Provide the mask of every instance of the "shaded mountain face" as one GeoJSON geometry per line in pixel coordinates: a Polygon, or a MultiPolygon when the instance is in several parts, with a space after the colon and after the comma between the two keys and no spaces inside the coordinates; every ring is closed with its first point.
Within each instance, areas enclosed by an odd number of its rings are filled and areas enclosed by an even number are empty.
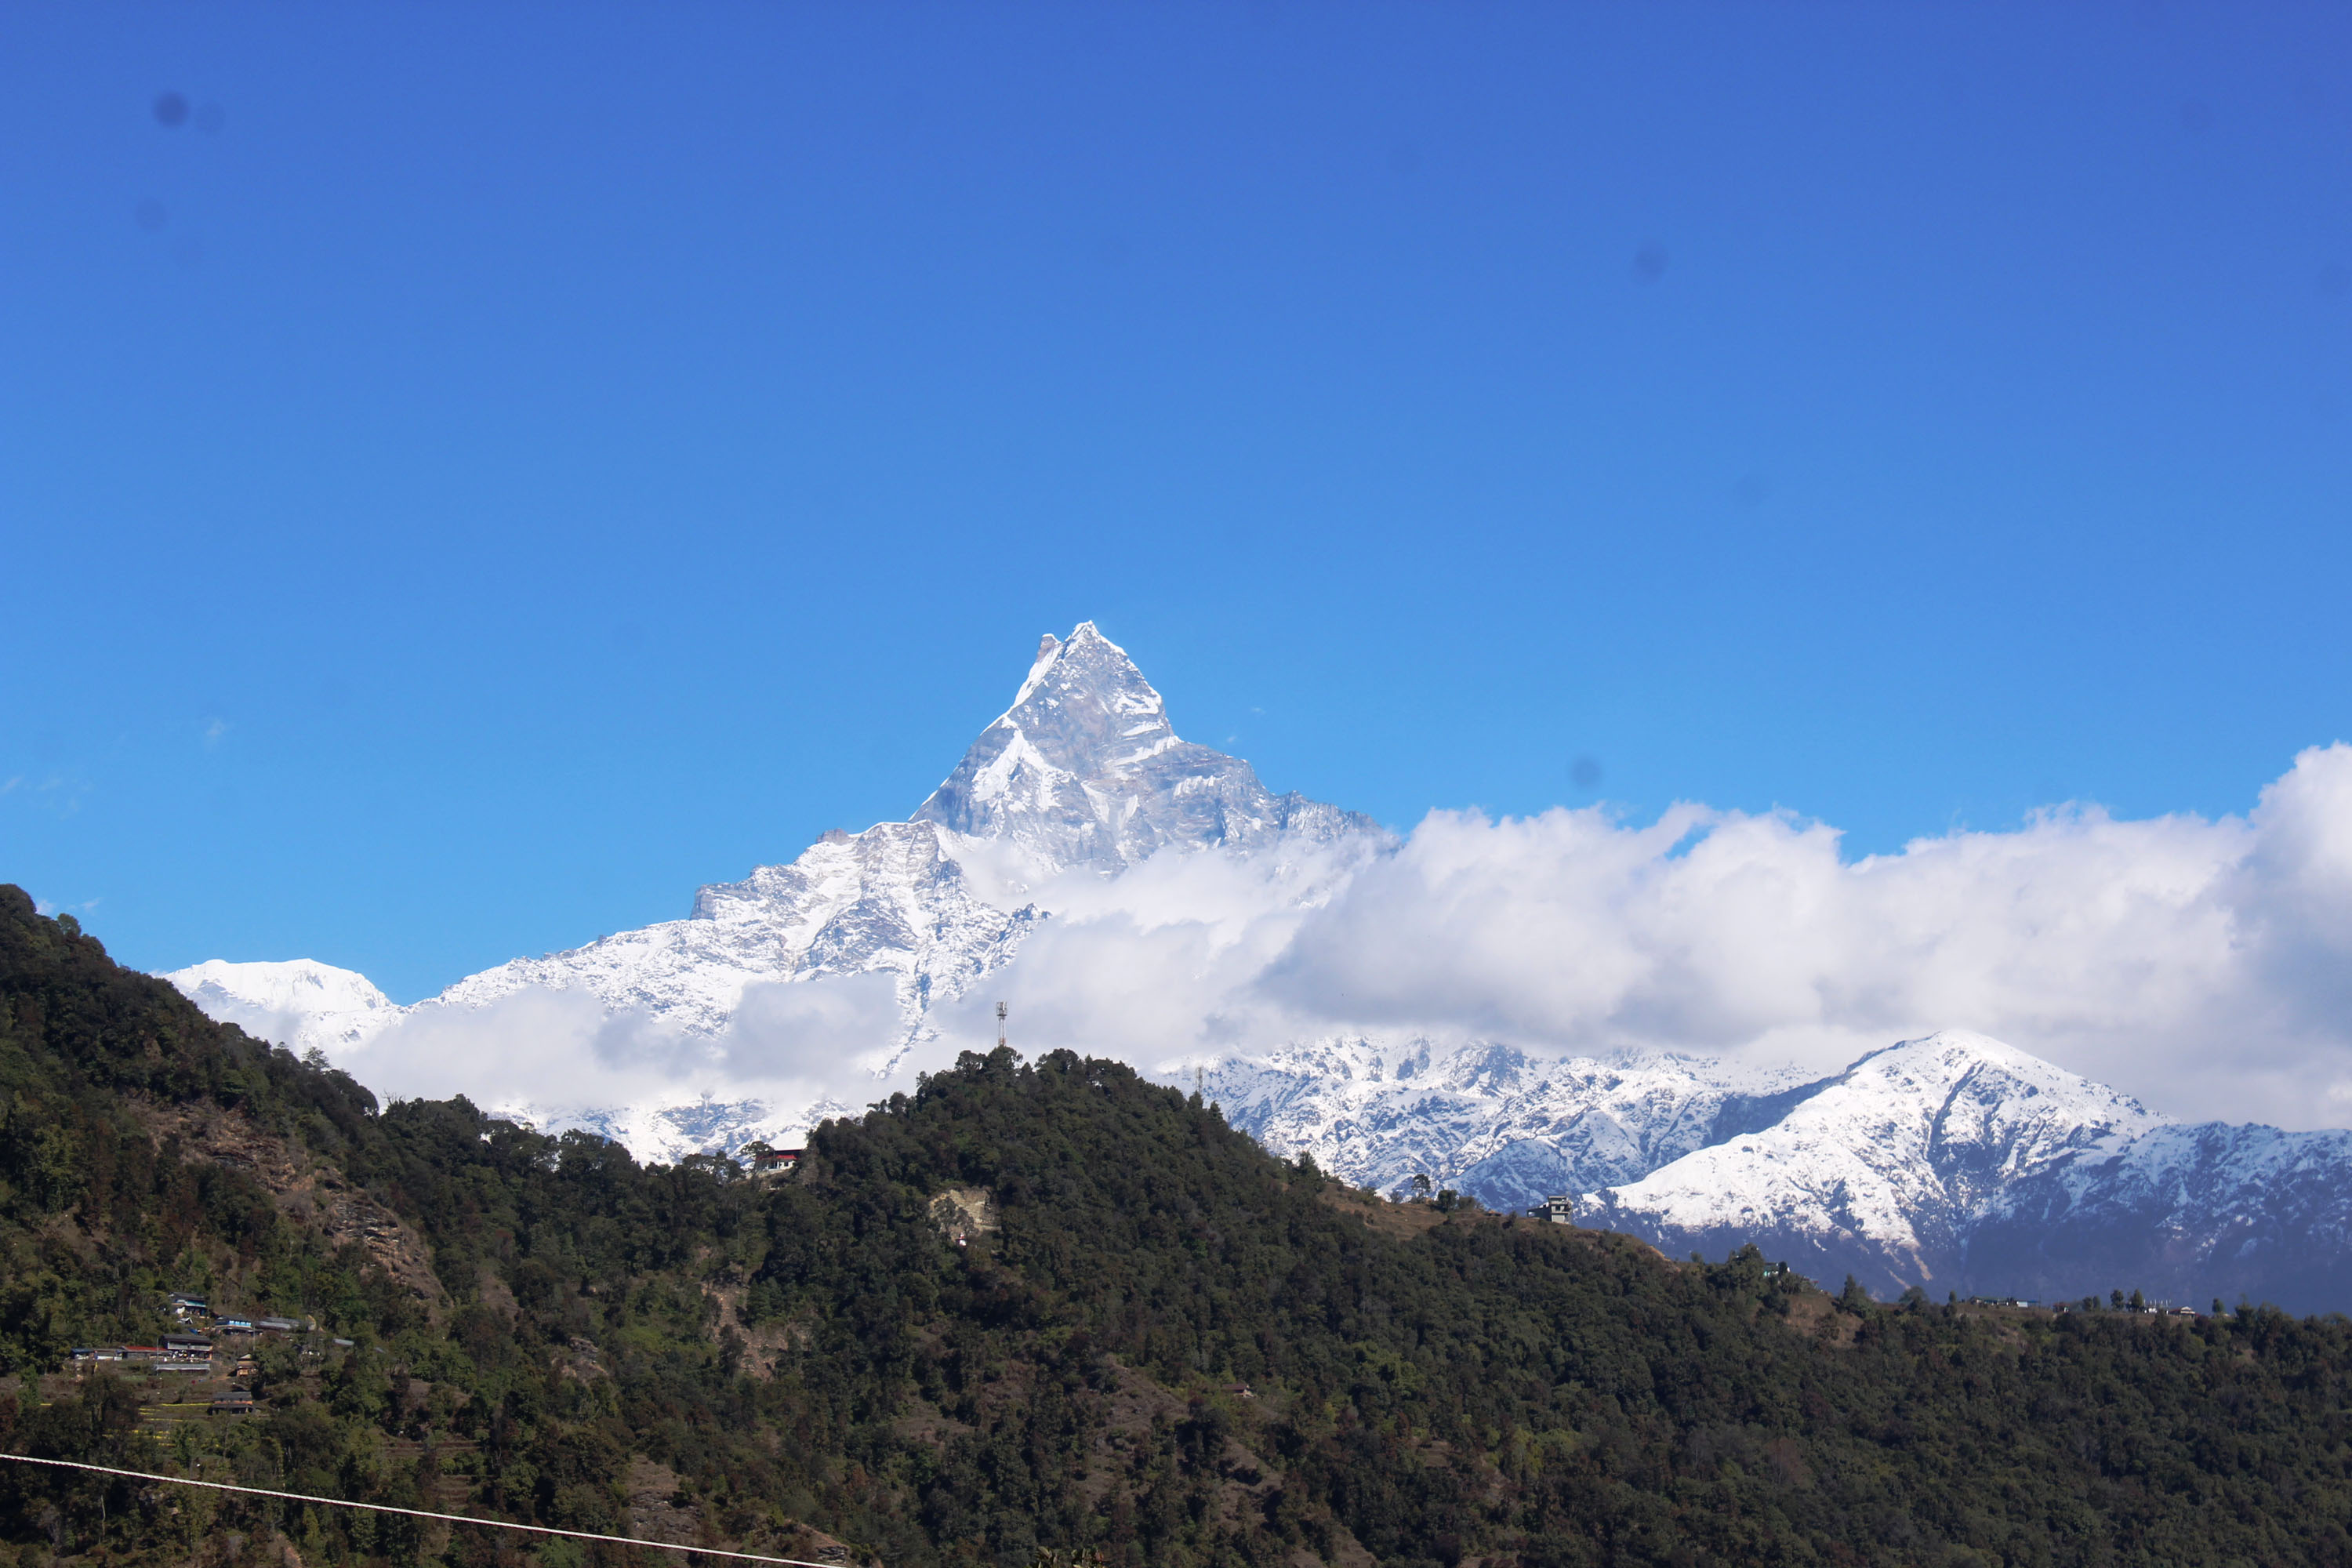
{"type": "Polygon", "coordinates": [[[2160,1128],[2118,1147],[2095,1146],[2071,1152],[2001,1191],[1969,1234],[1965,1276],[2016,1283],[2002,1287],[2040,1299],[2071,1299],[2102,1289],[2102,1279],[2202,1308],[2213,1299],[2274,1302],[2301,1312],[2352,1309],[2352,1132],[2289,1132],[2265,1126],[2206,1123],[2160,1128]]]}

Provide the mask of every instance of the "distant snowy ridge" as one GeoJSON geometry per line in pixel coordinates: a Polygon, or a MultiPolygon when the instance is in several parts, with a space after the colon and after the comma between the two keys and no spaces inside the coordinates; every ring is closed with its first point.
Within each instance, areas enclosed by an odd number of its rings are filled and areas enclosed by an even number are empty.
{"type": "Polygon", "coordinates": [[[2012,1185],[2079,1152],[2117,1150],[2167,1122],[2128,1098],[1984,1037],[1952,1030],[1873,1054],[1806,1096],[1773,1124],[1726,1139],[1595,1197],[1599,1221],[1704,1249],[1731,1237],[1758,1240],[1810,1273],[1853,1272],[1873,1286],[1940,1285],[1948,1289],[1962,1282],[1968,1237],[2012,1185]]]}
{"type": "Polygon", "coordinates": [[[1160,849],[1251,849],[1293,836],[1307,843],[1381,831],[1370,819],[1297,796],[1271,795],[1245,762],[1179,739],[1166,717],[1164,701],[1123,651],[1087,621],[1066,642],[1047,635],[1013,706],[988,726],[950,775],[909,820],[827,836],[789,865],[761,867],[741,881],[702,888],[688,916],[539,959],[519,959],[459,981],[434,1000],[442,1005],[479,1006],[527,986],[587,991],[606,1005],[709,1036],[725,1027],[750,984],[874,973],[889,974],[909,1037],[930,1009],[1011,960],[1041,911],[1020,894],[1077,867],[1113,875],[1160,849]],[[976,884],[974,857],[985,858],[993,901],[976,884]]]}
{"type": "Polygon", "coordinates": [[[1388,1042],[1361,1037],[1313,1042],[1255,1057],[1239,1055],[1163,1064],[1159,1076],[1186,1083],[1200,1066],[1205,1090],[1234,1125],[1284,1153],[1310,1152],[1328,1170],[1390,1194],[1405,1191],[1417,1173],[1505,1207],[1523,1207],[1551,1193],[1581,1191],[1637,1179],[1771,1111],[1803,1078],[1790,1068],[1738,1072],[1706,1058],[1668,1055],[1611,1060],[1547,1057],[1489,1042],[1441,1052],[1424,1039],[1388,1042]]]}
{"type": "Polygon", "coordinates": [[[319,1049],[331,1055],[360,1044],[399,1016],[402,1010],[362,974],[308,959],[278,962],[232,963],[214,959],[163,975],[210,1016],[299,1052],[319,1049]]]}
{"type": "Polygon", "coordinates": [[[1874,1052],[1831,1078],[1739,1071],[1695,1057],[1554,1058],[1484,1042],[1444,1052],[1418,1040],[1329,1039],[1266,1054],[1171,1060],[1159,1076],[1189,1085],[1196,1077],[1233,1123],[1286,1157],[1309,1152],[1327,1172],[1391,1194],[1408,1194],[1415,1173],[1512,1213],[1557,1192],[1576,1194],[1583,1223],[1643,1237],[1674,1257],[1754,1245],[1834,1288],[1849,1273],[1881,1297],[1908,1289],[2067,1300],[2120,1286],[2198,1304],[2245,1296],[2312,1310],[2352,1305],[2352,1131],[2286,1132],[2263,1126],[2180,1125],[2118,1092],[1982,1036],[1950,1030],[1874,1052]]]}
{"type": "Polygon", "coordinates": [[[1967,1268],[1972,1276],[2014,1282],[2004,1287],[2040,1298],[2075,1296],[2085,1279],[2109,1279],[2201,1308],[2212,1298],[2278,1301],[2302,1312],[2352,1308],[2352,1131],[2286,1131],[2267,1126],[2203,1123],[2161,1127],[2118,1147],[2099,1146],[2071,1152],[2009,1187],[1991,1204],[1969,1239],[1967,1268]]]}

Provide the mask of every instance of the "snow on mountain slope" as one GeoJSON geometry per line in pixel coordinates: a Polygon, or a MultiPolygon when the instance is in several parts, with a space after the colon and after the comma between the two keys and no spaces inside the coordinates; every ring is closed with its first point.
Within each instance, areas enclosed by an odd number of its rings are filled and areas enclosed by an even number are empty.
{"type": "MultiPolygon", "coordinates": [[[[1406,1190],[1417,1173],[1501,1208],[1523,1208],[1549,1194],[1630,1182],[1772,1111],[1801,1080],[1793,1070],[1741,1071],[1696,1057],[1653,1057],[1613,1061],[1544,1057],[1483,1041],[1440,1054],[1425,1039],[1390,1043],[1362,1037],[1324,1039],[1257,1057],[1230,1057],[1202,1063],[1204,1088],[1234,1124],[1280,1153],[1311,1152],[1323,1169],[1390,1194],[1406,1190]]],[[[1163,1066],[1160,1075],[1180,1082],[1192,1076],[1192,1062],[1163,1066]]]]}
{"type": "Polygon", "coordinates": [[[399,1009],[362,973],[304,959],[292,961],[238,963],[211,960],[162,975],[214,1019],[239,1026],[251,1035],[302,1052],[316,1047],[331,1054],[360,1043],[397,1016],[399,1009]]]}
{"type": "Polygon", "coordinates": [[[714,1035],[733,1016],[747,984],[877,972],[891,974],[909,1029],[933,1003],[960,995],[973,979],[1003,963],[1016,949],[1037,910],[997,909],[976,897],[956,856],[953,836],[927,822],[880,824],[856,835],[831,833],[789,865],[760,867],[742,881],[702,888],[690,917],[601,939],[582,948],[535,959],[519,959],[459,981],[435,1000],[440,1005],[478,1007],[528,986],[587,991],[613,1009],[631,1010],[696,1035],[714,1035]]]}
{"type": "Polygon", "coordinates": [[[2071,1299],[2126,1283],[2150,1294],[2201,1307],[2210,1299],[2269,1300],[2299,1311],[2340,1310],[2352,1301],[2352,1131],[2288,1132],[2264,1125],[2201,1124],[2161,1126],[2120,1147],[2098,1145],[2070,1152],[2005,1189],[1991,1202],[1969,1239],[1968,1277],[2003,1280],[2003,1288],[2041,1299],[2071,1299]]]}
{"type": "Polygon", "coordinates": [[[1684,1156],[1633,1183],[1594,1194],[1596,1223],[1645,1236],[1668,1251],[1717,1251],[1749,1239],[1816,1278],[1849,1271],[1875,1291],[1958,1283],[1971,1229],[2012,1184],[2070,1155],[2120,1149],[2167,1122],[2126,1096],[1982,1036],[1950,1030],[1874,1053],[1794,1105],[1774,1123],[1684,1156]]]}
{"type": "Polygon", "coordinates": [[[1332,1037],[1265,1054],[1170,1061],[1157,1076],[1187,1086],[1196,1078],[1234,1124],[1279,1154],[1307,1152],[1340,1178],[1401,1195],[1417,1173],[1509,1212],[1562,1190],[1579,1194],[1582,1222],[1638,1235],[1676,1256],[1696,1249],[1716,1257],[1750,1242],[1832,1288],[1849,1273],[1883,1297],[1909,1288],[2065,1300],[2133,1287],[2178,1301],[2252,1299],[2316,1311],[2352,1303],[2352,1131],[2291,1133],[2263,1126],[2177,1125],[2126,1096],[1981,1035],[1949,1031],[1886,1047],[1827,1079],[1738,1070],[1700,1058],[1557,1058],[1487,1043],[1442,1052],[1426,1042],[1332,1037]]]}
{"type": "Polygon", "coordinates": [[[620,1142],[641,1163],[673,1164],[688,1156],[713,1152],[732,1153],[757,1141],[781,1148],[801,1147],[810,1129],[825,1119],[860,1114],[865,1108],[835,1100],[822,1100],[781,1110],[761,1100],[730,1100],[697,1094],[669,1101],[647,1101],[625,1107],[554,1106],[521,1100],[487,1107],[491,1114],[524,1123],[552,1136],[577,1130],[620,1142]]]}

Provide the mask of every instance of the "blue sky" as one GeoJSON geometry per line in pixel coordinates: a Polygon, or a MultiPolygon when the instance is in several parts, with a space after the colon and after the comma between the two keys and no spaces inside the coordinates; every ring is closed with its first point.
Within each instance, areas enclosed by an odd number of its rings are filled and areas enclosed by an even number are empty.
{"type": "Polygon", "coordinates": [[[1433,805],[1783,806],[1845,829],[1849,854],[2080,798],[2128,816],[2244,811],[2302,747],[2352,737],[2352,12],[2331,6],[124,6],[20,5],[0,20],[0,552],[12,651],[0,689],[0,869],[144,966],[304,954],[363,970],[404,1001],[488,963],[685,912],[693,888],[917,805],[1016,687],[1039,632],[1094,617],[1161,686],[1182,733],[1250,756],[1268,780],[1410,826],[1433,805]]]}

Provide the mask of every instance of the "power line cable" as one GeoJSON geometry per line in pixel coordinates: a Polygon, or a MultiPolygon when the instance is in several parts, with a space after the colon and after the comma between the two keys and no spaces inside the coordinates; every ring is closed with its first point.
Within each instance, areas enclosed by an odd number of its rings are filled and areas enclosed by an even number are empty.
{"type": "Polygon", "coordinates": [[[445,1513],[144,1472],[60,1459],[0,1453],[0,1460],[42,1465],[175,1485],[201,1488],[327,1506],[359,1510],[518,1531],[694,1553],[705,1556],[785,1565],[789,1568],[845,1568],[842,1563],[823,1563],[764,1555],[445,1513]]]}

